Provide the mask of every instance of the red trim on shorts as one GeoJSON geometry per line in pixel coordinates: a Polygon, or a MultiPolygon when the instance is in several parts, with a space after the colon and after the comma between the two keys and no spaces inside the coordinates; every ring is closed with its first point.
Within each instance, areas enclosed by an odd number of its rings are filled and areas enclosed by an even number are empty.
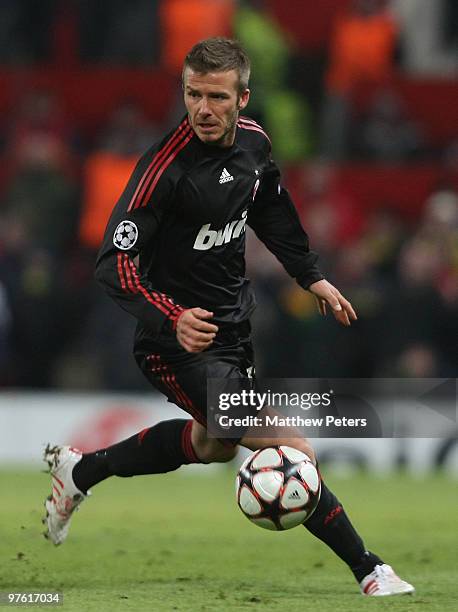
{"type": "MultiPolygon", "coordinates": [[[[206,418],[206,414],[201,414],[179,384],[174,373],[170,369],[169,365],[165,364],[161,359],[161,355],[157,354],[151,354],[146,356],[146,360],[151,362],[151,372],[158,377],[164,386],[169,389],[174,398],[174,403],[187,412],[200,424],[205,427],[207,426],[206,418]]],[[[240,441],[230,439],[218,438],[221,444],[228,448],[234,448],[240,441]]],[[[194,449],[190,450],[195,454],[194,449]]],[[[198,458],[196,462],[201,462],[198,458]]]]}
{"type": "Polygon", "coordinates": [[[168,388],[175,399],[173,402],[193,416],[196,421],[205,426],[206,426],[205,416],[198,411],[191,400],[184,391],[177,381],[176,376],[171,370],[169,365],[165,363],[161,360],[161,355],[157,354],[151,354],[146,357],[146,359],[153,362],[151,369],[152,373],[157,375],[160,379],[164,386],[168,388]]]}

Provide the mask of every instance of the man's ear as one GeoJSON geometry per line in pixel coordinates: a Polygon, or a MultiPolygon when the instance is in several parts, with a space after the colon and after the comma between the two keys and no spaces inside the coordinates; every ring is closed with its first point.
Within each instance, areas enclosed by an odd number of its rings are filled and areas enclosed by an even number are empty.
{"type": "Polygon", "coordinates": [[[238,109],[239,111],[244,109],[247,105],[249,100],[250,94],[250,90],[247,88],[240,94],[238,102],[238,109]]]}

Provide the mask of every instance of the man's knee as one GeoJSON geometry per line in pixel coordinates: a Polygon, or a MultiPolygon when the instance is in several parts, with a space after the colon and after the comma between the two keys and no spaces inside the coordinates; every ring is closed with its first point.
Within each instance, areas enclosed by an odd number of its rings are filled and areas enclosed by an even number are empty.
{"type": "Polygon", "coordinates": [[[207,443],[201,444],[194,450],[203,463],[208,463],[219,462],[223,463],[231,461],[237,455],[237,447],[226,447],[215,440],[207,443]]]}
{"type": "Polygon", "coordinates": [[[192,445],[197,456],[203,463],[222,462],[227,462],[232,460],[237,454],[237,446],[233,447],[224,445],[218,440],[214,438],[209,438],[206,430],[204,426],[194,421],[191,434],[192,445]]]}

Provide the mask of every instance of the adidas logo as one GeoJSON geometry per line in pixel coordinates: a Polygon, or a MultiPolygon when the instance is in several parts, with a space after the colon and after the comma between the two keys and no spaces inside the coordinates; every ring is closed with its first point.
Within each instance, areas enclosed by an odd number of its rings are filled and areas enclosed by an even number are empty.
{"type": "Polygon", "coordinates": [[[223,168],[223,170],[219,179],[219,184],[221,184],[229,182],[234,180],[234,177],[228,172],[226,168],[223,168]]]}
{"type": "Polygon", "coordinates": [[[299,491],[295,490],[288,495],[288,499],[300,499],[299,491]]]}

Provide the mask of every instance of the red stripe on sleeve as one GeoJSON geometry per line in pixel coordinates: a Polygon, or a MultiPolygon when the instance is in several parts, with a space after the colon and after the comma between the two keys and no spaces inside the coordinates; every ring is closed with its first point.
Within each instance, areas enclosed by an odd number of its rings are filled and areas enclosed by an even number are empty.
{"type": "Polygon", "coordinates": [[[151,170],[149,174],[148,179],[144,184],[142,189],[136,202],[133,208],[137,208],[148,205],[148,195],[145,199],[145,194],[148,190],[149,193],[149,187],[155,175],[160,170],[161,166],[169,153],[189,134],[191,133],[191,129],[187,127],[179,134],[175,138],[163,152],[161,156],[157,160],[156,164],[151,170]]]}
{"type": "Polygon", "coordinates": [[[145,287],[142,286],[138,273],[135,266],[129,257],[128,264],[134,279],[134,283],[137,291],[141,292],[145,299],[157,308],[162,312],[169,317],[174,307],[166,304],[161,300],[156,292],[148,293],[145,287]]]}
{"type": "Polygon", "coordinates": [[[124,277],[122,263],[123,255],[122,253],[118,253],[117,258],[117,265],[118,275],[120,280],[121,286],[122,289],[127,292],[126,282],[124,277]]]}
{"type": "Polygon", "coordinates": [[[128,207],[128,212],[142,205],[141,202],[152,176],[172,148],[180,141],[184,134],[187,134],[190,129],[187,117],[172,135],[170,139],[165,144],[160,151],[157,152],[144,173],[136,189],[128,207]]]}
{"type": "Polygon", "coordinates": [[[160,178],[163,173],[172,162],[178,154],[188,143],[192,138],[195,132],[191,131],[187,136],[181,143],[166,160],[158,171],[152,183],[147,192],[145,202],[148,202],[160,178]]]}
{"type": "Polygon", "coordinates": [[[181,315],[185,310],[182,306],[177,305],[175,312],[171,314],[170,319],[172,323],[172,328],[175,332],[177,326],[178,320],[181,315]]]}
{"type": "Polygon", "coordinates": [[[128,285],[129,289],[132,293],[138,293],[138,290],[133,281],[131,272],[130,268],[130,264],[131,260],[127,254],[123,254],[123,262],[128,285]]]}

